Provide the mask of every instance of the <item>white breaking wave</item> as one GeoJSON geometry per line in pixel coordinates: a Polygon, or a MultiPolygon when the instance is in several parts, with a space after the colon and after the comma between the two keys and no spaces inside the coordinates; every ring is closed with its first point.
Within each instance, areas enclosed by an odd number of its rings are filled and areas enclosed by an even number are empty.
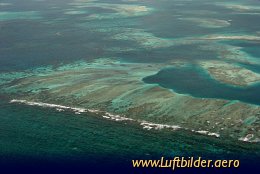
{"type": "Polygon", "coordinates": [[[125,117],[118,115],[114,115],[110,113],[106,112],[104,116],[103,114],[103,118],[104,118],[116,121],[135,121],[133,119],[125,117]]]}
{"type": "Polygon", "coordinates": [[[102,115],[103,118],[115,121],[133,121],[139,124],[145,129],[149,130],[153,129],[157,130],[166,129],[174,130],[183,129],[202,134],[219,138],[220,136],[219,134],[206,131],[199,131],[191,130],[187,128],[183,128],[177,125],[158,124],[156,123],[149,122],[142,120],[135,120],[124,116],[116,115],[106,112],[98,110],[92,109],[88,109],[76,107],[72,107],[61,105],[47,103],[41,102],[33,102],[25,100],[22,100],[14,99],[9,102],[11,103],[19,103],[33,106],[37,106],[50,108],[54,108],[59,112],[67,110],[73,111],[75,114],[88,113],[88,112],[93,113],[97,113],[101,115],[102,115]]]}
{"type": "Polygon", "coordinates": [[[153,123],[144,121],[143,121],[139,124],[142,125],[144,129],[149,129],[147,130],[154,129],[156,130],[165,129],[163,128],[175,130],[182,128],[180,126],[174,125],[158,124],[153,123]]]}
{"type": "Polygon", "coordinates": [[[257,143],[259,143],[260,141],[260,139],[259,138],[255,138],[254,140],[254,134],[249,134],[244,137],[239,138],[238,140],[246,142],[257,143]]]}
{"type": "Polygon", "coordinates": [[[20,103],[33,106],[38,106],[42,107],[55,108],[56,110],[61,112],[62,111],[69,110],[75,112],[75,114],[88,113],[86,112],[94,113],[98,113],[103,114],[103,118],[104,118],[117,121],[134,121],[133,119],[125,117],[118,115],[114,115],[110,113],[101,111],[99,110],[92,109],[88,109],[76,107],[70,107],[62,105],[52,104],[40,102],[33,102],[25,100],[20,100],[14,99],[9,102],[11,103],[20,103]]]}
{"type": "Polygon", "coordinates": [[[39,106],[43,107],[54,108],[58,111],[71,110],[75,112],[76,113],[91,112],[92,112],[92,110],[84,109],[85,108],[70,107],[61,105],[53,104],[46,103],[40,102],[32,102],[24,100],[18,100],[14,99],[9,102],[11,103],[20,103],[33,106],[39,106]]]}
{"type": "Polygon", "coordinates": [[[207,131],[203,130],[198,131],[192,130],[192,132],[195,132],[201,134],[210,136],[214,136],[218,138],[220,137],[220,134],[207,131]]]}

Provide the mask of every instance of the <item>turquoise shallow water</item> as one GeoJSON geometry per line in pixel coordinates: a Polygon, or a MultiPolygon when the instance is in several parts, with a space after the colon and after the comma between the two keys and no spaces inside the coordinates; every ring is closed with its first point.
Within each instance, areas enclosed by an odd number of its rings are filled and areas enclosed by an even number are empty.
{"type": "MultiPolygon", "coordinates": [[[[80,60],[84,62],[103,57],[115,57],[125,62],[146,63],[162,63],[169,64],[176,61],[195,65],[193,67],[185,68],[162,69],[158,74],[144,78],[145,83],[155,83],[183,94],[192,95],[199,98],[220,98],[235,100],[260,105],[260,92],[259,85],[249,87],[244,89],[221,84],[210,78],[196,66],[196,62],[216,60],[226,61],[249,69],[255,72],[260,73],[259,60],[259,39],[252,41],[245,39],[233,42],[207,41],[202,36],[209,35],[239,35],[259,36],[260,27],[259,18],[259,1],[229,1],[231,2],[245,5],[249,10],[226,7],[224,0],[218,0],[219,4],[209,0],[184,1],[174,0],[159,1],[155,0],[145,1],[100,0],[99,3],[142,5],[152,9],[145,15],[126,10],[121,6],[112,8],[106,4],[100,5],[93,1],[90,6],[83,4],[88,1],[58,0],[1,0],[0,11],[0,72],[15,72],[45,66],[51,66],[55,67],[80,60]],[[229,46],[242,47],[240,51],[232,52],[229,46]],[[208,21],[217,20],[213,24],[208,21]],[[115,37],[118,33],[120,37],[115,37]]],[[[68,112],[60,112],[51,109],[15,104],[8,104],[9,100],[0,98],[0,161],[26,161],[31,164],[36,159],[53,162],[62,161],[100,161],[117,164],[123,163],[129,165],[129,159],[138,158],[156,158],[163,155],[170,157],[175,155],[192,156],[202,156],[206,158],[240,159],[245,163],[249,164],[259,160],[259,145],[234,142],[225,139],[201,136],[182,131],[175,132],[164,130],[157,131],[153,130],[149,131],[145,130],[139,125],[105,120],[96,116],[86,115],[78,115],[68,112]]]]}

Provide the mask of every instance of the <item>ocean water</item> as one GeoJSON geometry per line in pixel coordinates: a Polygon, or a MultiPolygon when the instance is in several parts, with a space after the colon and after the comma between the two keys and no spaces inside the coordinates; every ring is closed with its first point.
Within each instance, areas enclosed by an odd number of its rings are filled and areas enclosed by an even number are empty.
{"type": "MultiPolygon", "coordinates": [[[[220,53],[214,49],[214,43],[205,41],[201,41],[200,37],[204,35],[219,34],[238,34],[236,35],[250,34],[255,35],[259,30],[259,24],[248,22],[258,20],[259,15],[245,14],[241,17],[240,13],[236,15],[236,11],[229,10],[224,6],[212,4],[207,1],[202,0],[192,3],[188,1],[171,1],[167,2],[143,1],[136,3],[124,1],[97,1],[103,3],[125,4],[145,6],[152,9],[145,15],[141,13],[135,16],[130,14],[121,17],[116,14],[108,7],[99,6],[94,3],[89,7],[85,5],[83,1],[64,0],[26,1],[11,0],[0,6],[1,12],[0,16],[1,54],[0,71],[12,71],[25,70],[29,68],[46,65],[58,65],[61,63],[69,63],[79,60],[91,60],[100,57],[118,57],[126,61],[137,62],[165,62],[178,59],[189,61],[208,60],[216,59],[220,53]],[[121,34],[128,33],[127,39],[110,39],[113,34],[121,34]],[[212,49],[206,50],[200,46],[212,44],[212,49]],[[222,20],[222,22],[211,23],[209,19],[222,20]],[[232,21],[232,25],[224,25],[227,21],[232,21]],[[138,37],[132,37],[138,33],[138,37]],[[103,17],[107,15],[106,19],[103,17]]],[[[253,5],[259,3],[253,1],[248,4],[253,5]]],[[[255,51],[259,44],[255,43],[255,51]]],[[[219,1],[220,4],[223,3],[226,1],[219,1]]],[[[248,51],[254,55],[254,52],[248,51]]]]}
{"type": "MultiPolygon", "coordinates": [[[[206,137],[202,135],[194,135],[189,132],[165,130],[145,130],[139,125],[126,122],[122,122],[108,121],[99,116],[86,114],[78,115],[73,112],[66,111],[60,112],[53,108],[45,108],[32,106],[28,106],[21,104],[10,104],[2,98],[0,106],[1,110],[0,117],[1,132],[0,151],[0,160],[1,170],[12,171],[23,170],[29,172],[52,172],[57,170],[63,172],[74,171],[85,172],[91,170],[100,170],[132,172],[142,172],[141,170],[131,168],[131,159],[158,159],[162,156],[169,158],[176,156],[181,156],[188,157],[192,156],[197,157],[201,156],[206,159],[241,159],[241,170],[232,169],[237,172],[244,169],[249,170],[253,170],[257,169],[257,162],[259,158],[259,145],[243,143],[238,144],[228,140],[224,141],[213,137],[206,137]]],[[[154,170],[144,170],[143,172],[156,172],[155,168],[154,170]]],[[[171,170],[161,169],[165,172],[172,172],[171,170]]],[[[216,170],[210,170],[211,173],[216,170]]],[[[183,168],[178,171],[182,172],[183,168]]]]}
{"type": "MultiPolygon", "coordinates": [[[[260,104],[260,89],[258,84],[240,87],[222,83],[210,77],[200,66],[201,62],[219,61],[239,66],[256,73],[260,73],[260,54],[259,50],[260,42],[260,6],[259,1],[233,0],[228,2],[224,0],[213,1],[209,0],[197,0],[191,1],[169,0],[160,1],[152,0],[129,1],[125,0],[99,0],[95,1],[81,0],[0,0],[0,82],[6,80],[6,76],[10,75],[8,83],[0,85],[1,92],[9,85],[15,84],[19,87],[19,81],[24,79],[28,76],[28,71],[32,71],[40,67],[49,67],[55,68],[80,61],[89,62],[103,58],[111,58],[122,62],[160,64],[165,65],[153,75],[144,77],[139,81],[151,84],[157,84],[162,87],[170,89],[177,93],[200,98],[227,99],[252,104],[257,108],[260,104]],[[15,76],[15,72],[27,74],[19,79],[15,76]]],[[[20,165],[21,168],[39,170],[63,171],[76,169],[99,168],[101,162],[103,167],[112,171],[119,166],[132,172],[131,159],[154,159],[163,156],[170,158],[174,156],[200,156],[210,159],[241,159],[241,168],[247,170],[259,169],[256,163],[260,160],[260,148],[259,143],[249,143],[221,138],[209,137],[182,130],[175,131],[165,130],[146,130],[138,124],[126,122],[117,122],[104,119],[100,116],[85,113],[80,115],[67,111],[60,112],[52,108],[47,108],[16,103],[9,103],[13,98],[28,97],[34,101],[33,95],[21,91],[19,95],[0,92],[0,167],[11,170],[13,165],[20,165]]]]}

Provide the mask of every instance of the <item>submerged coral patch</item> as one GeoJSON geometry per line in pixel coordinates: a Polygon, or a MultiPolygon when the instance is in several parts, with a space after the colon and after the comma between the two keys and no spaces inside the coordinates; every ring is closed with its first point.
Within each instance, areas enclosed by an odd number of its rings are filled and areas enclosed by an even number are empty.
{"type": "Polygon", "coordinates": [[[198,25],[202,27],[209,28],[219,28],[226,27],[230,26],[230,22],[225,20],[210,18],[179,18],[180,20],[184,20],[190,22],[196,23],[198,25]]]}
{"type": "Polygon", "coordinates": [[[86,8],[99,8],[105,10],[103,11],[109,10],[113,12],[107,13],[108,12],[98,13],[94,13],[84,18],[84,19],[88,20],[92,20],[99,19],[97,20],[106,19],[123,18],[128,17],[132,17],[141,16],[149,14],[152,10],[151,8],[142,5],[128,4],[120,4],[106,3],[96,2],[92,2],[86,1],[88,2],[77,2],[71,3],[69,4],[75,8],[85,9],[86,8]]]}
{"type": "Polygon", "coordinates": [[[237,65],[233,65],[229,63],[218,61],[209,61],[207,62],[202,62],[200,63],[202,67],[206,69],[210,74],[212,77],[221,82],[224,83],[236,86],[240,86],[245,87],[252,85],[252,84],[260,82],[260,74],[239,66],[237,65]]]}
{"type": "Polygon", "coordinates": [[[80,11],[72,10],[67,10],[69,11],[65,11],[64,14],[71,15],[78,15],[85,14],[88,12],[84,11],[80,11]]]}
{"type": "MultiPolygon", "coordinates": [[[[57,106],[59,110],[68,109],[59,106],[74,106],[70,108],[82,108],[75,110],[76,114],[80,114],[83,108],[88,108],[92,110],[100,110],[104,111],[103,118],[110,119],[116,121],[128,119],[139,120],[145,120],[141,125],[146,129],[159,129],[164,128],[177,129],[176,125],[192,130],[200,131],[201,129],[207,131],[207,135],[217,136],[228,136],[231,134],[237,138],[245,136],[251,132],[251,128],[256,126],[255,123],[242,125],[243,132],[237,132],[238,126],[241,130],[241,123],[236,120],[246,120],[247,117],[257,116],[260,111],[260,106],[239,102],[240,101],[230,104],[230,100],[203,98],[203,96],[197,97],[193,97],[188,94],[183,95],[178,93],[165,88],[166,81],[160,80],[161,87],[157,84],[147,84],[142,81],[143,78],[149,76],[170,65],[162,63],[124,63],[112,58],[101,58],[94,61],[85,62],[83,61],[48,69],[48,68],[36,71],[28,71],[19,78],[19,76],[14,76],[14,82],[11,75],[8,81],[2,83],[4,87],[3,93],[18,97],[16,101],[40,101],[40,104],[47,103],[58,103],[54,105],[44,104],[44,106],[57,106]],[[232,123],[233,127],[229,127],[232,123]]],[[[213,94],[204,88],[208,85],[202,85],[201,89],[206,95],[213,94]]],[[[172,77],[177,76],[180,71],[166,73],[172,77]]],[[[174,85],[184,85],[175,79],[170,81],[174,85]]],[[[255,136],[253,140],[259,137],[258,132],[253,131],[255,136]]],[[[201,82],[194,77],[196,82],[193,86],[201,82]]],[[[190,75],[186,78],[186,82],[190,82],[190,75]]],[[[179,66],[179,68],[188,68],[189,66],[179,66]]],[[[184,81],[186,77],[181,76],[184,81]]],[[[174,65],[174,61],[170,64],[174,65]]],[[[196,70],[193,74],[197,74],[196,70]]],[[[6,78],[9,75],[5,74],[6,78]]]]}

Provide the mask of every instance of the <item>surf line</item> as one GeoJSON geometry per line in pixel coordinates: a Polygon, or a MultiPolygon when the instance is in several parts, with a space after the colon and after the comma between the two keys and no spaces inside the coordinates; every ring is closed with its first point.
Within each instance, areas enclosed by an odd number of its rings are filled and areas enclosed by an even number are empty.
{"type": "Polygon", "coordinates": [[[88,109],[76,107],[71,107],[62,105],[46,103],[42,102],[36,102],[24,100],[15,99],[11,99],[9,103],[18,103],[32,106],[36,106],[49,108],[53,108],[60,112],[68,110],[68,111],[72,111],[76,114],[89,113],[95,113],[101,115],[102,115],[103,118],[115,121],[131,121],[136,122],[143,127],[143,129],[149,130],[153,129],[158,130],[164,129],[175,130],[183,129],[186,130],[200,134],[211,136],[218,138],[221,136],[217,133],[214,133],[206,131],[201,131],[189,130],[191,129],[181,127],[177,125],[171,125],[154,123],[142,120],[134,120],[134,119],[119,115],[112,114],[108,112],[98,110],[94,109],[88,109]]]}

